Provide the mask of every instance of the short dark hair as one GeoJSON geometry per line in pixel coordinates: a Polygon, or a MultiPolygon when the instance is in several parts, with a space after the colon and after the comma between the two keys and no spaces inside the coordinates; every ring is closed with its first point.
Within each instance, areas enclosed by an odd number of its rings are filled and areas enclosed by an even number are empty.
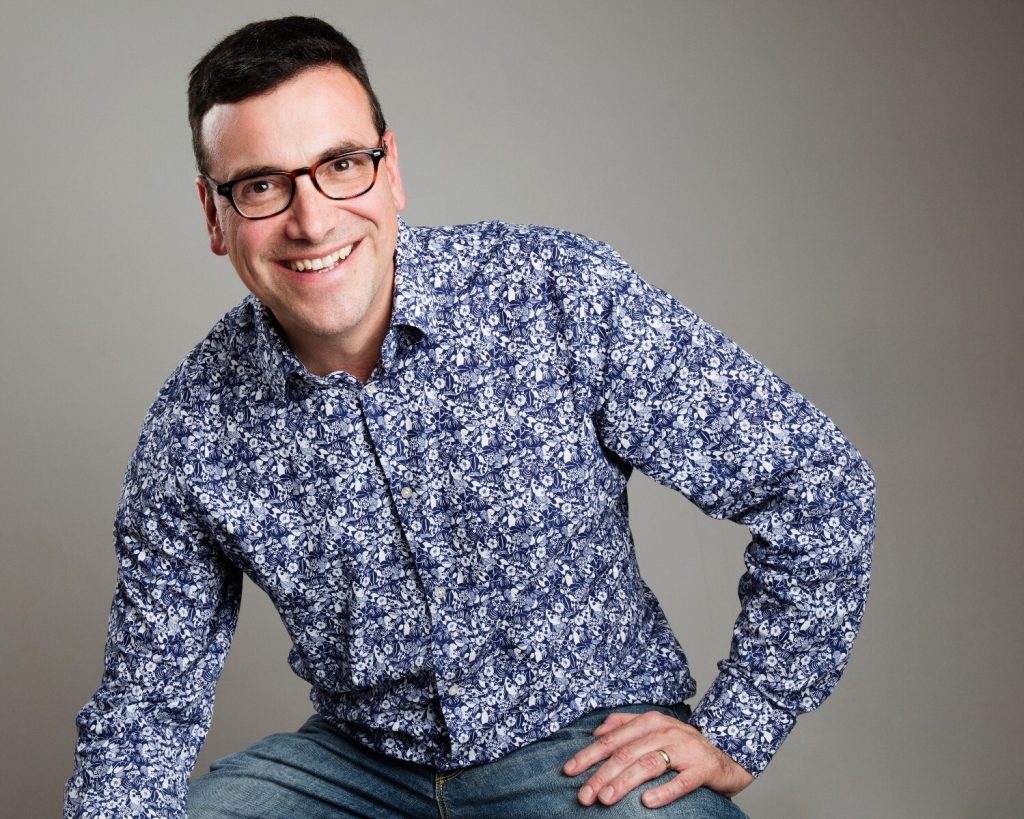
{"type": "Polygon", "coordinates": [[[303,71],[317,66],[334,64],[349,72],[362,86],[368,94],[375,128],[381,137],[386,131],[386,123],[379,102],[371,87],[366,69],[358,50],[344,35],[322,20],[310,17],[291,16],[282,18],[255,22],[243,27],[224,38],[205,54],[190,72],[188,90],[188,113],[197,168],[202,174],[207,172],[207,159],[201,139],[202,118],[216,104],[237,102],[269,91],[303,71]]]}

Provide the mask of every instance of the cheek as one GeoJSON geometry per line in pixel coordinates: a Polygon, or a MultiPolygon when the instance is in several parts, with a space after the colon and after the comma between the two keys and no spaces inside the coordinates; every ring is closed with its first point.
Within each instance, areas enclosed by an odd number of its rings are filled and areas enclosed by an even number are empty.
{"type": "Polygon", "coordinates": [[[250,221],[244,224],[237,224],[229,227],[230,231],[227,235],[227,239],[229,254],[232,260],[250,260],[260,257],[263,249],[268,245],[268,230],[259,222],[250,221]]]}

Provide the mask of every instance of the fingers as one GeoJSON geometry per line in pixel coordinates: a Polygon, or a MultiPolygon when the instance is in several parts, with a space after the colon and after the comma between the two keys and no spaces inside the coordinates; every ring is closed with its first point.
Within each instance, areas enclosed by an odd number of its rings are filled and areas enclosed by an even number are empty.
{"type": "Polygon", "coordinates": [[[703,761],[683,770],[670,781],[649,789],[640,797],[646,807],[659,807],[671,802],[703,785],[731,799],[755,781],[753,776],[741,766],[719,751],[703,761]]]}
{"type": "Polygon", "coordinates": [[[661,751],[665,751],[676,768],[685,758],[684,750],[689,740],[689,732],[699,735],[695,728],[667,715],[655,711],[639,714],[612,715],[594,732],[598,739],[577,753],[564,767],[565,774],[575,775],[604,760],[605,761],[580,789],[578,797],[581,804],[590,805],[597,801],[609,805],[618,801],[626,794],[645,782],[661,776],[669,769],[661,751]]]}
{"type": "Polygon", "coordinates": [[[656,750],[638,755],[631,763],[618,770],[605,770],[605,766],[580,789],[579,801],[586,805],[592,804],[596,801],[606,805],[615,804],[632,791],[646,782],[662,776],[672,769],[667,767],[661,754],[656,750]]]}
{"type": "Polygon", "coordinates": [[[611,714],[594,732],[596,740],[573,756],[562,769],[567,775],[575,776],[602,762],[579,790],[578,797],[581,804],[590,806],[597,802],[607,805],[613,804],[644,783],[662,776],[670,769],[681,772],[671,780],[643,793],[642,802],[649,807],[664,805],[704,785],[729,796],[736,794],[753,781],[751,775],[712,744],[693,726],[660,712],[652,711],[642,714],[611,714]]]}
{"type": "Polygon", "coordinates": [[[649,712],[642,714],[611,714],[593,733],[598,739],[575,754],[566,764],[562,770],[568,775],[573,776],[583,772],[595,764],[613,755],[627,742],[640,738],[650,731],[651,717],[662,717],[666,720],[672,719],[658,712],[649,712]]]}
{"type": "Polygon", "coordinates": [[[600,736],[638,718],[642,714],[634,713],[612,713],[597,727],[593,733],[594,736],[600,736]]]}
{"type": "Polygon", "coordinates": [[[641,795],[641,801],[647,808],[653,808],[665,805],[697,789],[704,782],[691,771],[687,770],[679,774],[668,782],[658,786],[650,788],[641,795]]]}

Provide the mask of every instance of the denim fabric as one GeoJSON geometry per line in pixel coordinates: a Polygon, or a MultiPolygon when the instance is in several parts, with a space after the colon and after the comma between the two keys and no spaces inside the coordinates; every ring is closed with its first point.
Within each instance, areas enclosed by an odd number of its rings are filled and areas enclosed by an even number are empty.
{"type": "Polygon", "coordinates": [[[386,757],[341,735],[319,716],[314,716],[296,733],[272,735],[237,753],[214,762],[210,773],[191,783],[188,799],[189,819],[248,819],[255,817],[281,819],[326,819],[336,817],[406,817],[448,819],[544,818],[653,817],[685,817],[689,819],[741,819],[745,814],[727,798],[703,788],[659,809],[646,809],[639,800],[644,789],[671,778],[672,773],[640,787],[615,806],[581,806],[575,797],[587,776],[567,777],[560,769],[571,756],[593,740],[592,731],[613,711],[641,712],[655,708],[685,719],[690,711],[684,704],[674,710],[661,706],[626,706],[594,711],[561,730],[490,763],[443,772],[429,766],[386,757]]]}

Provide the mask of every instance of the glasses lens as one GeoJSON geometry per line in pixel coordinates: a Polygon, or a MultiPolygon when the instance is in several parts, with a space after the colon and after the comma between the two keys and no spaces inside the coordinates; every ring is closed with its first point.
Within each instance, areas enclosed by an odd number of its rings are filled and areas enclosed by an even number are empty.
{"type": "Polygon", "coordinates": [[[287,174],[269,174],[237,181],[232,187],[231,192],[233,201],[240,212],[246,217],[257,218],[272,215],[286,208],[292,196],[292,181],[287,174]]]}
{"type": "Polygon", "coordinates": [[[366,192],[375,184],[376,164],[370,153],[350,153],[327,160],[316,169],[316,180],[323,193],[329,197],[337,199],[351,198],[366,192]]]}

